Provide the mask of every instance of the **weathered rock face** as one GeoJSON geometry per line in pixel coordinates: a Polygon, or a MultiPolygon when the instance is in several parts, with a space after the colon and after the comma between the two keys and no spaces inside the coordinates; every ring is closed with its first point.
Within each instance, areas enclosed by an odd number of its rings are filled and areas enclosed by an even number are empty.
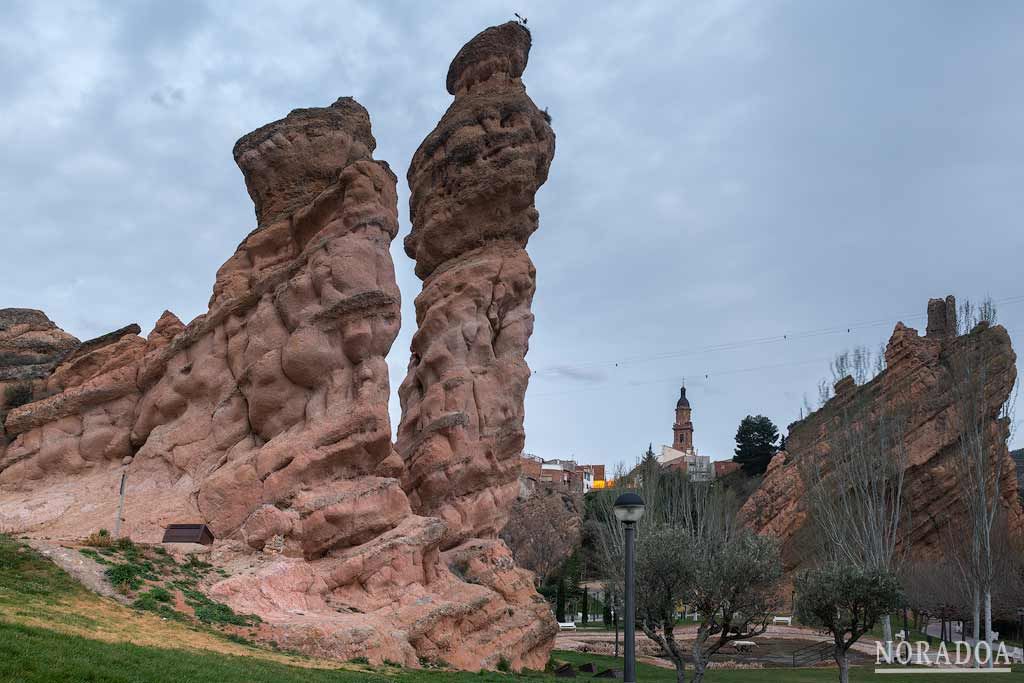
{"type": "MultiPolygon", "coordinates": [[[[90,470],[93,464],[119,463],[131,454],[128,438],[134,406],[139,393],[135,383],[135,365],[145,350],[145,341],[138,336],[139,326],[131,325],[83,344],[58,328],[38,311],[31,311],[29,330],[16,337],[14,341],[32,340],[48,361],[31,366],[30,373],[20,372],[20,386],[31,386],[31,400],[16,406],[9,405],[3,420],[7,447],[0,446],[0,486],[25,490],[34,487],[47,475],[68,476],[90,470]]],[[[8,328],[8,332],[25,329],[26,316],[18,316],[19,323],[8,328]]]]}
{"type": "Polygon", "coordinates": [[[19,382],[31,382],[46,378],[63,356],[80,346],[79,340],[60,329],[41,311],[30,309],[6,308],[0,310],[0,384],[19,382]]]}
{"type": "MultiPolygon", "coordinates": [[[[434,207],[478,228],[483,241],[473,246],[432,215],[429,231],[414,231],[413,244],[439,259],[418,306],[430,331],[421,329],[413,351],[426,361],[404,392],[409,419],[399,453],[391,444],[387,356],[399,329],[400,296],[388,247],[398,231],[396,178],[385,162],[372,159],[375,144],[366,110],[349,97],[326,108],[301,109],[240,139],[233,152],[255,206],[257,225],[218,272],[207,312],[186,325],[166,311],[146,339],[134,325],[81,345],[36,311],[0,312],[0,372],[33,381],[33,399],[6,414],[7,441],[0,441],[0,528],[72,539],[114,524],[121,471],[128,475],[124,528],[136,541],[157,542],[169,522],[205,522],[218,538],[212,557],[233,575],[210,590],[239,611],[260,613],[265,622],[263,635],[283,646],[322,656],[397,661],[410,666],[437,659],[465,669],[494,668],[503,657],[515,667],[544,667],[556,627],[528,572],[516,567],[498,535],[506,489],[514,493],[517,457],[522,444],[522,401],[529,372],[523,360],[532,321],[533,268],[522,247],[537,221],[531,198],[547,172],[554,137],[518,81],[530,42],[524,29],[505,26],[483,32],[484,52],[463,49],[461,70],[482,83],[475,107],[457,99],[462,112],[428,156],[438,172],[459,169],[453,200],[434,207]],[[496,133],[476,135],[464,112],[476,112],[496,133]],[[486,75],[505,53],[519,70],[486,75]],[[442,347],[475,326],[473,333],[441,359],[442,347]],[[490,225],[470,220],[498,200],[490,225]],[[429,402],[453,392],[443,416],[429,402]],[[475,168],[463,168],[470,148],[480,155],[475,168]],[[516,115],[502,102],[519,101],[516,115]],[[431,391],[425,403],[416,383],[431,391]]],[[[460,99],[474,86],[460,84],[460,99]]]]}
{"type": "Polygon", "coordinates": [[[823,408],[789,427],[786,453],[779,453],[771,462],[760,487],[747,500],[740,512],[743,523],[757,531],[774,535],[783,539],[783,558],[788,570],[800,567],[815,529],[807,517],[805,486],[800,469],[801,458],[828,458],[829,443],[835,440],[842,410],[851,405],[864,406],[869,414],[898,410],[907,416],[906,431],[907,464],[904,499],[909,507],[908,537],[915,556],[928,557],[937,553],[946,523],[966,514],[959,492],[954,463],[958,450],[958,408],[951,388],[953,359],[968,343],[981,350],[986,381],[984,413],[1002,460],[1001,495],[1010,528],[1017,533],[1024,531],[1024,523],[1014,463],[1006,447],[1010,424],[1000,417],[1000,409],[1009,398],[1016,378],[1015,354],[1004,327],[981,325],[967,335],[957,337],[955,300],[951,297],[929,302],[927,334],[923,336],[898,322],[885,352],[887,368],[872,381],[857,387],[849,377],[836,384],[836,395],[823,408]]]}
{"type": "Polygon", "coordinates": [[[1024,500],[1024,449],[1013,450],[1010,454],[1016,465],[1016,472],[1018,483],[1018,492],[1024,500]]]}
{"type": "Polygon", "coordinates": [[[523,402],[530,371],[524,360],[534,320],[530,308],[535,288],[535,269],[524,247],[539,223],[533,196],[546,179],[554,151],[555,138],[546,117],[529,98],[520,79],[527,62],[531,36],[525,28],[512,22],[485,30],[461,49],[450,67],[446,86],[456,99],[414,155],[408,174],[412,230],[404,245],[425,285],[416,300],[417,326],[408,373],[399,390],[403,410],[396,446],[407,467],[403,483],[415,512],[444,519],[448,526],[442,546],[453,547],[469,537],[496,537],[518,492],[518,458],[524,445],[523,402]]]}
{"type": "MultiPolygon", "coordinates": [[[[402,483],[415,513],[445,521],[440,547],[468,567],[491,566],[486,584],[499,590],[513,564],[504,543],[496,539],[518,490],[519,455],[524,445],[523,419],[524,397],[530,372],[524,360],[534,320],[530,308],[535,288],[535,270],[524,248],[538,221],[533,195],[545,180],[554,152],[554,135],[544,115],[527,96],[520,78],[526,65],[530,44],[530,33],[519,24],[509,23],[482,31],[460,50],[451,66],[446,84],[455,101],[415,153],[408,173],[412,231],[405,241],[406,253],[416,260],[416,273],[426,281],[416,301],[417,326],[408,373],[399,390],[403,413],[396,444],[404,465],[402,483]]],[[[518,588],[506,597],[514,607],[504,614],[487,612],[480,616],[521,637],[522,663],[542,669],[557,628],[549,610],[522,582],[529,580],[520,575],[511,582],[518,588]]]]}
{"type": "Polygon", "coordinates": [[[79,346],[79,340],[61,330],[41,311],[30,309],[6,308],[0,310],[0,456],[6,441],[6,433],[3,425],[8,411],[32,401],[34,397],[41,394],[46,377],[50,374],[61,358],[79,346]]]}

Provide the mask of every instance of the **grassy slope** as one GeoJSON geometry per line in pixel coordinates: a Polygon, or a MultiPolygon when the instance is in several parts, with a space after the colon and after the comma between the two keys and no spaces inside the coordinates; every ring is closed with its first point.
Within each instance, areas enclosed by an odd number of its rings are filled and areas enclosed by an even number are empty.
{"type": "MultiPolygon", "coordinates": [[[[6,537],[0,536],[0,681],[90,681],[98,683],[119,683],[131,681],[217,683],[268,682],[405,683],[485,683],[554,680],[549,674],[513,676],[493,672],[484,674],[360,667],[298,657],[232,643],[217,632],[139,612],[90,593],[46,559],[6,537]]],[[[708,672],[708,683],[824,682],[837,680],[835,669],[765,669],[708,672]]],[[[593,661],[599,668],[618,665],[612,658],[556,651],[555,658],[577,664],[593,661]]],[[[674,671],[640,665],[638,678],[646,683],[674,683],[674,671]]],[[[853,681],[879,680],[868,668],[853,671],[853,681]]],[[[885,676],[886,683],[915,683],[921,676],[885,676]]],[[[971,676],[943,675],[941,680],[952,683],[971,676]]],[[[996,680],[1018,680],[1019,672],[996,680]]]]}

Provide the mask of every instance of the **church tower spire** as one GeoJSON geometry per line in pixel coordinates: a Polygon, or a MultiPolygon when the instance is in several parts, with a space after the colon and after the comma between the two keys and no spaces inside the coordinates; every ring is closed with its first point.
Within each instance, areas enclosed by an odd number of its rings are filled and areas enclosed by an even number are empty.
{"type": "Polygon", "coordinates": [[[679,400],[677,401],[675,413],[675,422],[673,426],[673,448],[680,451],[687,452],[691,452],[693,448],[693,425],[691,419],[691,408],[688,400],[686,396],[686,391],[685,382],[681,387],[679,400]]]}

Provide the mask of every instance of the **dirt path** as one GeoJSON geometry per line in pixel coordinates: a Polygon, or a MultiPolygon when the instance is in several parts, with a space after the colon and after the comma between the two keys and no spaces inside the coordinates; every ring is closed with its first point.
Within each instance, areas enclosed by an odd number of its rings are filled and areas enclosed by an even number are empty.
{"type": "Polygon", "coordinates": [[[115,591],[106,578],[104,567],[94,560],[83,555],[77,549],[67,548],[56,543],[35,539],[26,541],[28,545],[41,554],[52,561],[91,591],[118,601],[127,604],[126,598],[115,591]]]}
{"type": "MultiPolygon", "coordinates": [[[[615,633],[611,631],[581,629],[576,631],[560,632],[556,637],[556,649],[572,650],[579,651],[581,647],[590,644],[607,644],[615,641],[615,633]]],[[[819,641],[830,640],[830,637],[814,629],[791,626],[770,626],[765,634],[758,636],[753,640],[788,640],[819,641]]],[[[859,653],[874,657],[876,650],[876,639],[865,636],[850,648],[859,653]]],[[[693,640],[697,630],[696,624],[677,627],[676,636],[679,640],[693,640]]],[[[650,663],[660,662],[670,668],[672,667],[662,660],[652,657],[650,663]]],[[[646,637],[638,632],[638,640],[647,641],[646,637]]]]}

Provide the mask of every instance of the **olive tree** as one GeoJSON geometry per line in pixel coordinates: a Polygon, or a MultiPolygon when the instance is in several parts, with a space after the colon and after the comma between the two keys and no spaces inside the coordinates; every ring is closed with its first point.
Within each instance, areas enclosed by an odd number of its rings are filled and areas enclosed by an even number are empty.
{"type": "Polygon", "coordinates": [[[683,649],[675,634],[677,607],[688,599],[694,580],[694,548],[689,536],[680,533],[673,527],[665,525],[649,529],[638,539],[635,570],[637,605],[637,622],[644,634],[659,645],[676,667],[677,681],[681,683],[685,680],[685,662],[683,649]]]}
{"type": "Polygon", "coordinates": [[[848,683],[849,677],[848,649],[862,636],[873,628],[883,616],[900,606],[902,599],[899,582],[895,575],[884,570],[863,568],[854,565],[833,562],[816,569],[806,570],[797,575],[794,584],[796,592],[796,615],[804,623],[819,626],[833,638],[833,655],[839,668],[839,683],[848,683]]]}
{"type": "Polygon", "coordinates": [[[711,537],[696,546],[693,583],[686,603],[701,616],[692,654],[695,672],[694,683],[702,683],[708,661],[724,646],[731,641],[748,639],[764,633],[780,602],[778,582],[782,574],[779,546],[776,539],[756,535],[743,529],[730,537],[711,537]]]}
{"type": "MultiPolygon", "coordinates": [[[[730,493],[710,482],[692,482],[684,473],[664,469],[655,462],[639,465],[633,477],[648,508],[637,529],[636,587],[638,625],[644,634],[659,645],[675,665],[677,682],[684,683],[686,675],[685,655],[676,633],[677,609],[684,603],[701,614],[692,652],[696,683],[702,681],[707,662],[727,643],[763,633],[776,605],[775,598],[781,567],[777,542],[738,528],[735,521],[736,504],[730,493]]],[[[621,590],[623,560],[621,527],[611,511],[615,491],[596,495],[592,505],[594,533],[600,547],[604,572],[621,590]]]]}

